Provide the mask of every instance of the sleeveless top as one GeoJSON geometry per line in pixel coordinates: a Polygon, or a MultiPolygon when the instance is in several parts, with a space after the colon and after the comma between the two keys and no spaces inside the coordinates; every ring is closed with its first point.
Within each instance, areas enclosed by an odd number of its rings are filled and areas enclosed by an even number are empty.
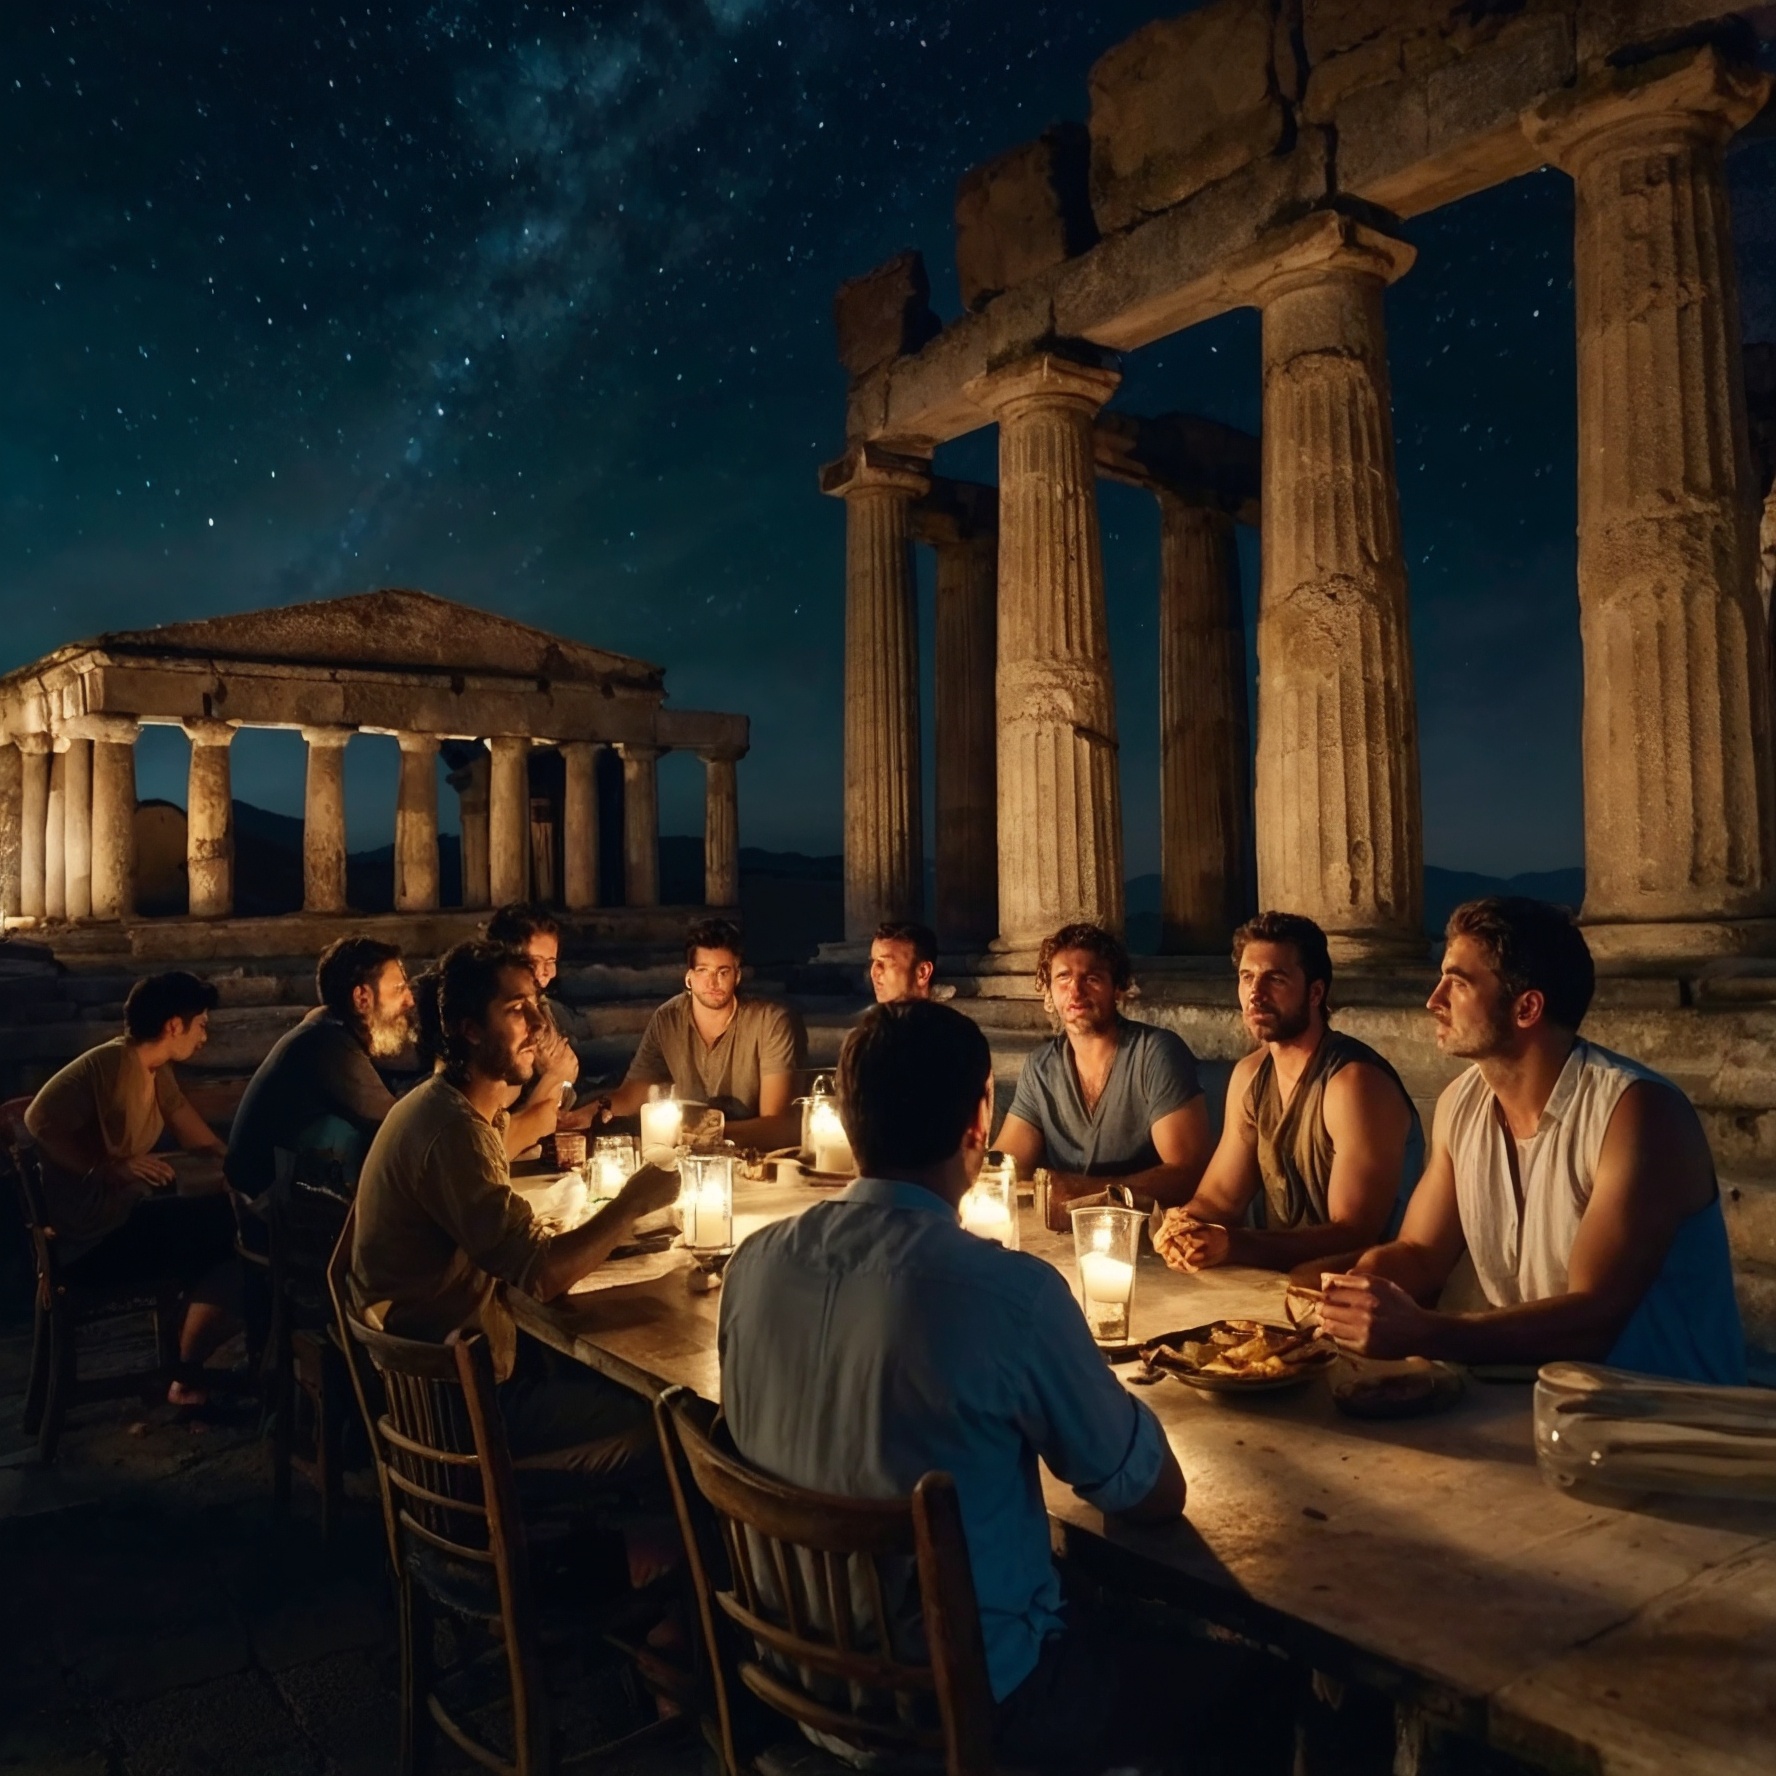
{"type": "Polygon", "coordinates": [[[1403,1205],[1422,1170],[1422,1138],[1418,1117],[1404,1086],[1391,1064],[1365,1043],[1328,1027],[1285,1106],[1282,1099],[1272,1055],[1266,1049],[1247,1089],[1246,1110],[1254,1129],[1264,1196],[1263,1226],[1279,1231],[1329,1222],[1328,1191],[1335,1149],[1323,1117],[1324,1093],[1329,1081],[1345,1067],[1358,1061],[1376,1067],[1392,1081],[1413,1114],[1391,1233],[1397,1226],[1403,1205]]]}
{"type": "MultiPolygon", "coordinates": [[[[1511,1134],[1477,1066],[1457,1079],[1444,1110],[1463,1235],[1486,1299],[1496,1307],[1567,1293],[1569,1254],[1591,1195],[1597,1162],[1611,1116],[1628,1087],[1646,1081],[1675,1090],[1659,1073],[1579,1037],[1555,1085],[1533,1136],[1516,1144],[1521,1203],[1511,1167],[1511,1134]]],[[[1681,1379],[1741,1385],[1745,1382],[1745,1350],[1719,1189],[1712,1200],[1680,1223],[1658,1275],[1605,1360],[1613,1366],[1681,1379]]]]}

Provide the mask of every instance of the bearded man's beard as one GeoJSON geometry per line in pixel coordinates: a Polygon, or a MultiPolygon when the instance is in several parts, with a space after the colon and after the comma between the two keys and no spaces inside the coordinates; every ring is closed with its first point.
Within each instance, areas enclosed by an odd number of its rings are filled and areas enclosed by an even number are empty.
{"type": "Polygon", "coordinates": [[[367,1032],[369,1053],[375,1059],[390,1059],[403,1055],[417,1040],[417,1017],[412,1011],[403,1010],[394,1013],[373,1015],[367,1032]]]}

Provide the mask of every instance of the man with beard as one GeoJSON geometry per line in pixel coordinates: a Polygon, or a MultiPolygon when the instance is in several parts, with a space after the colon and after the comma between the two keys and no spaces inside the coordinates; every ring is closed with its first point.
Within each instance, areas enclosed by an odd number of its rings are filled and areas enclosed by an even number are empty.
{"type": "Polygon", "coordinates": [[[1577,1034],[1595,988],[1592,958],[1576,924],[1566,910],[1514,896],[1466,903],[1449,918],[1440,980],[1429,1002],[1441,1052],[1473,1061],[1438,1100],[1430,1160],[1396,1240],[1363,1253],[1349,1274],[1325,1276],[1322,1323],[1341,1346],[1363,1355],[1534,1364],[1569,1358],[1709,1383],[1744,1383],[1745,1349],[1718,1186],[1705,1134],[1688,1099],[1662,1076],[1577,1034]],[[1464,1252],[1471,1257],[1487,1306],[1476,1312],[1442,1312],[1432,1306],[1464,1252]]]}
{"type": "Polygon", "coordinates": [[[1171,1267],[1188,1272],[1228,1264],[1277,1270],[1373,1245],[1388,1233],[1398,1196],[1415,1179],[1422,1156],[1416,1113],[1394,1069],[1373,1049],[1327,1023],[1333,966],[1323,930],[1305,917],[1270,910],[1237,930],[1232,943],[1242,1019],[1259,1047],[1235,1065],[1229,1082],[1222,1139],[1192,1199],[1168,1212],[1153,1243],[1171,1267]],[[1247,1208],[1262,1193],[1262,1225],[1244,1226],[1247,1208]]]}
{"type": "Polygon", "coordinates": [[[500,1292],[501,1283],[549,1301],[597,1268],[640,1218],[676,1200],[676,1174],[651,1165],[637,1171],[616,1198],[579,1227],[559,1232],[533,1217],[530,1207],[510,1186],[504,1128],[511,1091],[531,1081],[543,1022],[531,968],[522,953],[483,943],[464,943],[451,950],[439,967],[439,1006],[445,1044],[444,1067],[395,1104],[373,1141],[360,1179],[349,1283],[356,1309],[395,1336],[438,1341],[475,1329],[488,1339],[509,1439],[522,1468],[611,1476],[658,1460],[649,1406],[627,1390],[518,1336],[500,1292]]]}
{"type": "Polygon", "coordinates": [[[799,1142],[801,1117],[792,1104],[795,1072],[805,1063],[805,1037],[799,1019],[784,1005],[739,995],[743,958],[740,931],[730,921],[714,918],[696,921],[687,931],[685,992],[659,1007],[650,1019],[624,1081],[609,1099],[609,1116],[634,1115],[656,1087],[668,1087],[681,1101],[722,1111],[729,1141],[766,1150],[799,1142]]]}
{"type": "Polygon", "coordinates": [[[1047,1166],[1050,1223],[1065,1228],[1067,1202],[1105,1189],[1105,1179],[1116,1178],[1142,1203],[1178,1204],[1193,1194],[1212,1150],[1209,1121],[1191,1050],[1175,1032],[1124,1017],[1120,1005],[1133,986],[1128,956],[1119,939],[1093,924],[1066,925],[1043,942],[1037,959],[1036,983],[1062,1032],[1037,1048],[1026,1061],[997,1145],[1015,1161],[1020,1178],[1047,1166]]]}
{"type": "Polygon", "coordinates": [[[415,1039],[415,1002],[397,946],[365,936],[337,940],[320,957],[316,971],[317,1007],[273,1046],[247,1086],[233,1123],[225,1170],[231,1189],[250,1204],[261,1205],[276,1181],[279,1149],[301,1161],[306,1154],[324,1152],[339,1158],[343,1184],[353,1181],[366,1148],[395,1101],[375,1063],[391,1063],[406,1053],[415,1039]]]}

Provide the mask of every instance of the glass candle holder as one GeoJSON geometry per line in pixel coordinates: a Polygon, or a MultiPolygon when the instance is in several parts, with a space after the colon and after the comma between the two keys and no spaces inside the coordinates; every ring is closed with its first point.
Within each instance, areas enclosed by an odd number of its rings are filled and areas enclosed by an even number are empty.
{"type": "Polygon", "coordinates": [[[681,1186],[678,1201],[685,1247],[695,1253],[725,1253],[733,1248],[733,1185],[736,1157],[731,1154],[708,1154],[688,1153],[680,1159],[681,1186]]]}
{"type": "Polygon", "coordinates": [[[808,1113],[809,1148],[813,1157],[813,1170],[824,1173],[850,1173],[856,1170],[854,1157],[838,1111],[836,1099],[822,1096],[811,1100],[808,1113]]]}
{"type": "Polygon", "coordinates": [[[1101,1345],[1128,1344],[1132,1319],[1132,1301],[1141,1227],[1145,1219],[1138,1211],[1114,1206],[1094,1206],[1071,1209],[1081,1304],[1092,1337],[1101,1345]]]}
{"type": "Polygon", "coordinates": [[[1009,1159],[999,1153],[989,1153],[972,1187],[962,1197],[959,1207],[961,1223],[966,1230],[1014,1250],[1019,1248],[1015,1166],[1009,1159]]]}
{"type": "Polygon", "coordinates": [[[628,1135],[598,1136],[587,1164],[587,1181],[593,1196],[606,1201],[618,1195],[630,1176],[639,1168],[640,1158],[636,1138],[628,1135]]]}
{"type": "Polygon", "coordinates": [[[669,1165],[675,1160],[681,1145],[684,1120],[684,1106],[675,1098],[668,1096],[645,1102],[640,1108],[640,1157],[643,1163],[669,1165]]]}

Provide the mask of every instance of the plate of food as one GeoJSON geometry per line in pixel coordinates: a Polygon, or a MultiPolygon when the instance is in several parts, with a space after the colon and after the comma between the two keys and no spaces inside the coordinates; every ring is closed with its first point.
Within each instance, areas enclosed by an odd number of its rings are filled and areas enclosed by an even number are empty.
{"type": "Polygon", "coordinates": [[[1328,1381],[1334,1404],[1342,1412],[1358,1418],[1385,1419],[1411,1417],[1441,1410],[1459,1399],[1465,1387],[1460,1371],[1449,1365],[1420,1357],[1382,1361],[1341,1356],[1329,1371],[1328,1381]]]}
{"type": "Polygon", "coordinates": [[[1337,1359],[1337,1348],[1313,1327],[1300,1328],[1248,1319],[1222,1319],[1145,1342],[1139,1351],[1144,1365],[1207,1392],[1238,1393],[1281,1390],[1301,1385],[1337,1359]]]}

